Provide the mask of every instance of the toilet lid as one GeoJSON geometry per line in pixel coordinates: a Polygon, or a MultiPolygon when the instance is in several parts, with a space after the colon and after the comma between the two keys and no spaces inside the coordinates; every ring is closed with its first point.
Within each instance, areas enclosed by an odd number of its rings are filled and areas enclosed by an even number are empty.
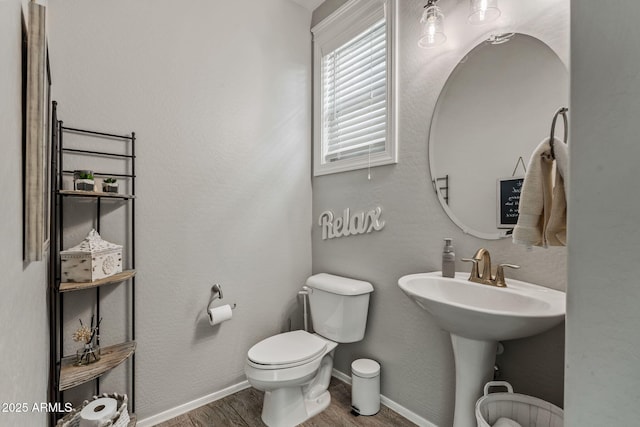
{"type": "Polygon", "coordinates": [[[305,331],[300,330],[280,334],[267,338],[254,345],[248,352],[248,359],[255,363],[265,365],[286,365],[300,363],[316,357],[325,351],[327,343],[320,338],[305,331]]]}

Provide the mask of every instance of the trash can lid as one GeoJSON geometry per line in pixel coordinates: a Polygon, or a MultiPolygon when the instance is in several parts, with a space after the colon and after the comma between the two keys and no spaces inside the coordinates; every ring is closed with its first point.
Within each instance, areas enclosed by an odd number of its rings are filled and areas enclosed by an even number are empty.
{"type": "Polygon", "coordinates": [[[351,365],[352,373],[358,377],[367,378],[373,378],[380,374],[380,364],[374,360],[368,359],[358,359],[353,361],[351,365]]]}

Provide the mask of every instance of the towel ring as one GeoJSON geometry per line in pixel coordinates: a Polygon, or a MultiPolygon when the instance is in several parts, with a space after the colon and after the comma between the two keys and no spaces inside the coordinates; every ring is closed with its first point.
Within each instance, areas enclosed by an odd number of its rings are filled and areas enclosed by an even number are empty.
{"type": "Polygon", "coordinates": [[[564,124],[564,136],[563,140],[565,144],[568,142],[568,120],[567,116],[568,108],[566,107],[562,107],[557,110],[553,118],[551,126],[550,139],[549,144],[550,142],[551,156],[555,160],[554,141],[554,135],[555,131],[556,121],[559,115],[562,115],[564,124]]]}

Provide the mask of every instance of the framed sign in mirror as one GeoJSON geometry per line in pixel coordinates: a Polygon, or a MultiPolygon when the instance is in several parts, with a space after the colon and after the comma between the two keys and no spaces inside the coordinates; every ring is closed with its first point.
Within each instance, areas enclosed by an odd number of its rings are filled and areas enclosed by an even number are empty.
{"type": "Polygon", "coordinates": [[[50,226],[49,222],[51,197],[49,189],[50,143],[50,70],[48,60],[46,33],[46,7],[29,1],[27,25],[23,30],[26,34],[26,45],[23,49],[23,117],[23,141],[24,207],[23,212],[24,242],[23,257],[26,262],[42,260],[48,247],[50,226]]]}
{"type": "Polygon", "coordinates": [[[524,177],[509,177],[507,178],[497,179],[497,194],[496,198],[498,206],[497,207],[497,229],[513,229],[517,223],[520,197],[522,186],[524,181],[524,177]]]}

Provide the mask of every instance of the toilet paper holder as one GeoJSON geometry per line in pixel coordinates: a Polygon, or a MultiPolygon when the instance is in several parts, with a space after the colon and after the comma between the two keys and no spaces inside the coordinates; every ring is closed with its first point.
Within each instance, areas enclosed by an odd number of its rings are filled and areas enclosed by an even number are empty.
{"type": "MultiPolygon", "coordinates": [[[[217,284],[214,284],[211,289],[212,294],[207,307],[207,311],[212,308],[212,304],[217,300],[223,298],[223,295],[221,285],[217,284]]],[[[230,305],[232,310],[236,308],[236,303],[234,303],[230,305]]]]}

